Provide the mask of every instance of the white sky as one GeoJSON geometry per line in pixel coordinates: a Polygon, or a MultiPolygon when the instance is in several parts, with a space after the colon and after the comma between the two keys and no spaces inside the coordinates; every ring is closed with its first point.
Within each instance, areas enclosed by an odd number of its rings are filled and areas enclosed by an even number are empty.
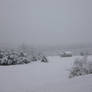
{"type": "Polygon", "coordinates": [[[92,0],[0,0],[0,43],[14,43],[19,44],[23,43],[39,45],[60,45],[64,44],[87,43],[91,43],[92,41],[92,0]]]}

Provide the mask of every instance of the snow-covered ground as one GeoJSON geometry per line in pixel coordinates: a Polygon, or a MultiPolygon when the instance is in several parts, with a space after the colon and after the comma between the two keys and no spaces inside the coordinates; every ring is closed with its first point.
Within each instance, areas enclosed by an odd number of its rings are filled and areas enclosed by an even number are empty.
{"type": "Polygon", "coordinates": [[[92,75],[89,75],[77,77],[70,79],[68,78],[69,74],[69,71],[68,71],[72,66],[73,62],[77,56],[66,58],[62,58],[58,56],[50,56],[52,57],[48,57],[49,62],[47,63],[35,62],[27,64],[21,65],[5,66],[0,66],[0,92],[92,92],[92,75]]]}

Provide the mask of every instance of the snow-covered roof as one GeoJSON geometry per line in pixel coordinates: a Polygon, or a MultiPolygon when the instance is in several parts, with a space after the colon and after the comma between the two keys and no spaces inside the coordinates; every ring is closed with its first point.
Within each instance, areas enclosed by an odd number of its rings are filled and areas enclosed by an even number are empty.
{"type": "Polygon", "coordinates": [[[64,51],[64,53],[68,54],[72,54],[72,52],[70,51],[64,51]]]}

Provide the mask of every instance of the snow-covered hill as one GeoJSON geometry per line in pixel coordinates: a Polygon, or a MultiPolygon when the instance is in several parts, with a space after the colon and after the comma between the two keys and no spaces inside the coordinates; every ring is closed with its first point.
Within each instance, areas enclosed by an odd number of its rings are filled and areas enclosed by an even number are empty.
{"type": "Polygon", "coordinates": [[[69,74],[68,68],[69,69],[70,69],[76,57],[62,58],[58,56],[51,56],[53,57],[48,57],[49,63],[42,63],[39,61],[40,62],[35,62],[25,65],[21,65],[5,66],[0,66],[0,92],[92,92],[92,75],[88,75],[79,77],[77,77],[70,79],[68,78],[69,74]]]}

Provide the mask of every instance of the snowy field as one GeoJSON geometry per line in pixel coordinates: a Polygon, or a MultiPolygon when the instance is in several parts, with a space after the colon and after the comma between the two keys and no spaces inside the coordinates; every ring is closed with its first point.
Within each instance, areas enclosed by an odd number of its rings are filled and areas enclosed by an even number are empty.
{"type": "Polygon", "coordinates": [[[40,61],[38,62],[34,62],[27,64],[22,65],[4,66],[0,66],[0,92],[92,92],[92,74],[78,77],[76,77],[69,79],[69,71],[68,71],[72,66],[73,62],[77,56],[66,58],[62,58],[58,56],[51,56],[53,57],[48,57],[49,62],[47,63],[41,63],[40,61]]]}

